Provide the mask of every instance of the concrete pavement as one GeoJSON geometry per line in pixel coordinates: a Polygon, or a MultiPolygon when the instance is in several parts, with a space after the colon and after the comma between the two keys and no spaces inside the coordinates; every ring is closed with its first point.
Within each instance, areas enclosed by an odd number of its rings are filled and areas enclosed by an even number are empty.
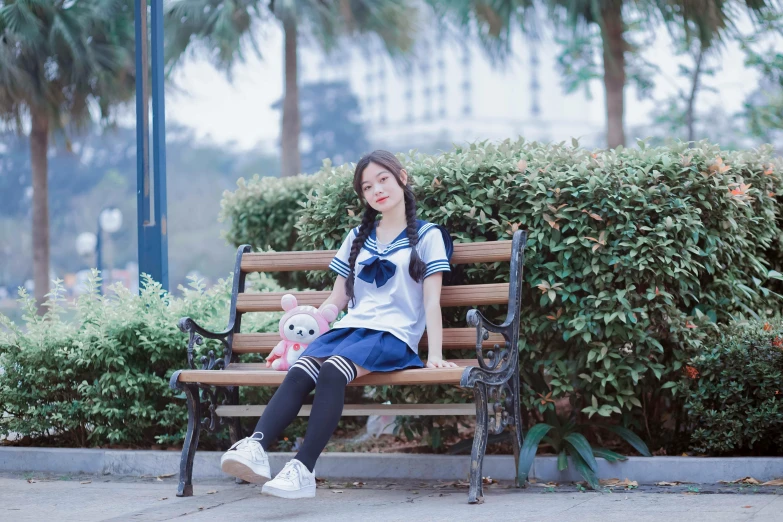
{"type": "MultiPolygon", "coordinates": [[[[180,471],[180,451],[115,450],[88,448],[0,447],[0,472],[23,472],[86,473],[137,476],[167,474],[180,471]]],[[[628,477],[640,484],[651,484],[663,481],[710,483],[735,480],[750,476],[762,482],[783,477],[783,457],[682,457],[664,456],[649,458],[633,456],[624,461],[612,463],[597,457],[597,476],[601,478],[628,477]]],[[[444,455],[401,453],[324,452],[316,462],[316,475],[325,478],[364,477],[370,479],[404,479],[453,480],[466,478],[469,473],[470,455],[444,455]]],[[[536,456],[528,476],[541,481],[571,482],[582,480],[571,462],[564,472],[558,471],[557,458],[553,456],[536,456]]],[[[223,451],[198,451],[195,456],[193,473],[195,483],[207,478],[218,479],[224,477],[219,465],[223,451]]],[[[484,476],[513,481],[516,471],[513,455],[487,455],[484,459],[482,471],[484,476]]],[[[273,470],[280,470],[296,453],[269,452],[270,462],[273,470]]]]}
{"type": "Polygon", "coordinates": [[[766,522],[783,521],[783,487],[760,487],[713,485],[683,485],[669,488],[646,486],[631,490],[605,488],[603,492],[580,491],[574,484],[549,487],[514,488],[509,481],[485,486],[485,504],[467,505],[467,489],[462,481],[337,481],[320,483],[315,499],[291,501],[260,495],[260,486],[235,484],[232,479],[211,479],[196,482],[194,497],[176,498],[176,477],[133,477],[110,475],[70,475],[31,473],[0,473],[0,521],[78,521],[131,520],[158,521],[182,518],[187,520],[338,521],[459,521],[464,520],[569,521],[667,521],[710,522],[750,520],[766,522]]]}

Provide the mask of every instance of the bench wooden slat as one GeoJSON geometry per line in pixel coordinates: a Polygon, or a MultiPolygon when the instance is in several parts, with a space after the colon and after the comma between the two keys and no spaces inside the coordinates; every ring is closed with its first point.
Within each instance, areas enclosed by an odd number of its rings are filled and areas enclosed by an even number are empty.
{"type": "MultiPolygon", "coordinates": [[[[336,254],[337,250],[324,250],[322,251],[305,251],[252,253],[246,254],[242,257],[241,268],[242,272],[275,272],[313,270],[327,270],[329,264],[336,254]]],[[[511,241],[493,241],[495,242],[455,244],[451,264],[459,264],[498,262],[509,261],[511,253],[511,241]]]]}
{"type": "MultiPolygon", "coordinates": [[[[249,333],[247,334],[235,334],[233,340],[233,353],[239,354],[250,353],[269,353],[281,339],[279,333],[249,333]]],[[[472,328],[448,328],[443,330],[443,341],[442,346],[443,350],[456,349],[467,349],[475,347],[476,339],[476,330],[472,328]]],[[[501,344],[505,341],[501,334],[491,333],[488,339],[483,342],[483,347],[490,348],[495,344],[501,344]]],[[[419,349],[426,349],[428,345],[426,330],[419,345],[419,349]]]]}
{"type": "MultiPolygon", "coordinates": [[[[263,362],[254,362],[252,363],[230,363],[226,370],[257,371],[274,371],[278,373],[286,373],[284,372],[268,369],[263,362]]],[[[477,365],[477,361],[475,358],[467,359],[459,359],[447,358],[447,360],[455,363],[461,368],[477,365]]],[[[381,375],[389,375],[392,373],[385,373],[381,375]]],[[[426,359],[422,358],[422,362],[426,362],[426,359]]],[[[392,372],[396,374],[400,372],[392,372]]]]}
{"type": "MultiPolygon", "coordinates": [[[[495,284],[484,284],[451,286],[443,287],[441,293],[441,306],[446,307],[503,304],[508,303],[509,283],[497,283],[495,284]]],[[[238,295],[237,312],[268,312],[281,311],[281,297],[288,293],[295,295],[298,305],[308,305],[318,307],[329,297],[331,291],[302,291],[298,292],[281,292],[243,293],[238,295]]]]}
{"type": "MultiPolygon", "coordinates": [[[[182,370],[177,381],[189,383],[201,383],[206,385],[229,386],[280,386],[287,372],[268,369],[264,363],[231,363],[226,370],[182,370]]],[[[351,382],[349,386],[380,385],[452,384],[459,384],[462,373],[467,366],[477,366],[478,362],[474,359],[451,360],[459,365],[455,368],[413,369],[384,373],[375,373],[366,375],[351,382]]]]}
{"type": "MultiPolygon", "coordinates": [[[[476,412],[474,403],[457,404],[346,404],[343,409],[342,416],[396,415],[458,415],[475,416],[476,412]]],[[[264,411],[267,405],[225,405],[216,407],[216,414],[225,417],[259,417],[264,411]]],[[[297,416],[310,416],[312,405],[303,405],[297,416]]]]}

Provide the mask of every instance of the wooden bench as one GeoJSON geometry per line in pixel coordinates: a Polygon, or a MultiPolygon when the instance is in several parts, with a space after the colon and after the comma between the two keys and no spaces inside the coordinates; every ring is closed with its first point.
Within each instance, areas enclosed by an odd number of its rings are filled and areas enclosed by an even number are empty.
{"type": "MultiPolygon", "coordinates": [[[[510,262],[510,279],[509,283],[443,286],[441,298],[441,307],[508,304],[507,319],[500,325],[492,324],[475,307],[467,313],[468,328],[443,328],[443,351],[476,348],[476,359],[456,360],[458,368],[416,369],[370,374],[350,382],[351,386],[378,385],[420,385],[449,384],[474,389],[475,405],[455,404],[345,405],[344,415],[392,414],[399,415],[476,415],[476,427],[471,457],[469,503],[483,502],[482,465],[489,432],[499,434],[506,426],[513,430],[514,452],[517,461],[521,444],[520,403],[520,386],[518,360],[519,316],[522,273],[526,235],[524,231],[517,231],[511,241],[456,244],[451,264],[510,262]]],[[[267,253],[251,253],[250,245],[241,245],[237,253],[228,326],[223,332],[208,332],[189,317],[179,320],[179,328],[188,334],[187,359],[190,369],[176,371],[171,378],[171,387],[185,392],[188,411],[188,427],[182,450],[178,496],[192,496],[192,467],[201,429],[215,431],[227,420],[232,443],[242,438],[240,416],[259,416],[265,406],[239,405],[239,386],[279,386],[286,373],[267,369],[263,363],[238,363],[239,354],[270,352],[279,340],[279,333],[239,333],[243,314],[254,312],[281,311],[281,292],[245,293],[246,274],[253,272],[312,270],[326,270],[336,251],[322,251],[267,253]],[[194,358],[194,346],[202,344],[204,338],[221,341],[224,353],[216,358],[213,351],[200,358],[201,366],[197,368],[194,358]]],[[[330,295],[328,291],[293,292],[300,305],[319,306],[330,295]]],[[[421,351],[426,351],[427,336],[425,331],[420,346],[421,351]]],[[[309,407],[303,407],[299,415],[309,415],[309,407]]]]}

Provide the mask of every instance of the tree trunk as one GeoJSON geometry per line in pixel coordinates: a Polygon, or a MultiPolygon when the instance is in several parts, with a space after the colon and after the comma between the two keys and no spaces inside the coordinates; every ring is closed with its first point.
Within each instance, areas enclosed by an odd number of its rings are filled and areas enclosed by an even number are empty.
{"type": "Polygon", "coordinates": [[[690,95],[687,101],[686,118],[686,122],[688,138],[688,142],[691,143],[695,140],[695,113],[694,115],[696,98],[700,86],[699,83],[702,65],[704,57],[704,47],[700,45],[698,54],[695,59],[695,66],[692,77],[692,83],[690,95]]]}
{"type": "Polygon", "coordinates": [[[296,20],[287,16],[283,21],[284,37],[285,42],[284,47],[285,89],[283,107],[281,142],[282,151],[281,158],[281,175],[285,177],[299,175],[301,168],[301,163],[299,147],[300,125],[297,56],[297,29],[296,20]]]}
{"type": "Polygon", "coordinates": [[[619,145],[625,145],[624,120],[624,90],[626,79],[624,53],[626,51],[627,45],[623,38],[624,26],[622,15],[622,0],[605,0],[601,13],[603,18],[604,26],[602,33],[603,45],[604,79],[607,116],[607,146],[613,148],[619,145]]]}
{"type": "Polygon", "coordinates": [[[43,315],[46,310],[43,304],[46,295],[49,291],[49,229],[48,206],[48,162],[47,155],[49,131],[49,121],[47,115],[39,111],[32,110],[32,129],[30,135],[30,146],[32,173],[32,185],[33,189],[32,204],[33,265],[34,281],[34,295],[38,309],[38,314],[43,315]]]}

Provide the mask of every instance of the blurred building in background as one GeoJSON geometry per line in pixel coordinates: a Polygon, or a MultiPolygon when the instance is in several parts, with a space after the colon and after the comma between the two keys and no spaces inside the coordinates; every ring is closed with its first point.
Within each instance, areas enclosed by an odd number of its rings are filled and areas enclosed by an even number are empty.
{"type": "Polygon", "coordinates": [[[522,136],[529,140],[553,141],[572,136],[581,138],[582,145],[598,146],[603,139],[603,104],[578,93],[562,97],[561,79],[551,64],[556,62],[556,48],[516,35],[507,64],[494,67],[479,44],[455,40],[434,31],[421,36],[413,57],[404,62],[392,60],[379,42],[368,39],[366,46],[352,46],[328,55],[309,49],[300,54],[301,83],[347,82],[360,101],[369,141],[374,146],[402,152],[411,148],[426,149],[428,144],[448,145],[486,139],[493,140],[522,136]],[[542,61],[551,65],[542,68],[542,61]]]}

